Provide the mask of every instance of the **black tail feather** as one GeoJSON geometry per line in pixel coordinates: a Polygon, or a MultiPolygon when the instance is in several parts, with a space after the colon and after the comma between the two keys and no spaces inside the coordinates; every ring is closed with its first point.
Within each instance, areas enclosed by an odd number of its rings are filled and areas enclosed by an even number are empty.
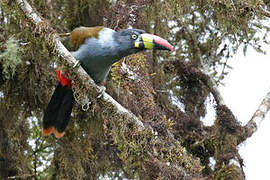
{"type": "Polygon", "coordinates": [[[61,105],[64,95],[64,90],[61,84],[59,83],[56,88],[45,111],[44,113],[43,122],[43,128],[46,129],[51,128],[49,127],[54,126],[56,120],[58,115],[59,109],[61,105]]]}
{"type": "Polygon", "coordinates": [[[65,94],[62,100],[62,102],[59,108],[58,115],[57,114],[57,119],[54,125],[57,131],[61,133],[62,132],[65,130],[70,120],[72,109],[74,104],[74,100],[73,93],[72,89],[66,86],[65,87],[65,94]]]}
{"type": "Polygon", "coordinates": [[[73,93],[71,88],[67,86],[63,86],[59,83],[56,88],[46,109],[44,113],[43,122],[43,129],[48,129],[51,127],[55,127],[58,132],[60,133],[64,131],[70,119],[71,114],[74,101],[73,93]]]}

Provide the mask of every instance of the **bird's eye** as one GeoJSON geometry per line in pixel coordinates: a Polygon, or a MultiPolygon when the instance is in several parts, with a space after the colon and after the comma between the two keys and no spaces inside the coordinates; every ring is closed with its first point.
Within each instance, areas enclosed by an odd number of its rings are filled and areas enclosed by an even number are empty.
{"type": "Polygon", "coordinates": [[[138,36],[136,34],[132,34],[131,38],[132,36],[132,39],[136,40],[138,36]]]}

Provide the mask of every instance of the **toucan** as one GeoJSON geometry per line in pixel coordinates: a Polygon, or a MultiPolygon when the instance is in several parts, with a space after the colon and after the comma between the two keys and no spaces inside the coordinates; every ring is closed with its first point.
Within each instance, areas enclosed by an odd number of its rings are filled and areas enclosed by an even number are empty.
{"type": "MultiPolygon", "coordinates": [[[[104,86],[107,77],[113,64],[124,57],[144,50],[151,49],[174,51],[173,47],[167,40],[155,35],[147,33],[143,30],[139,29],[125,29],[120,31],[116,31],[112,29],[100,26],[95,27],[79,27],[75,29],[70,33],[68,33],[69,38],[74,46],[78,49],[71,52],[75,59],[79,61],[84,70],[87,72],[97,85],[104,86]]],[[[74,100],[71,81],[63,71],[57,69],[58,84],[44,113],[43,122],[43,127],[42,131],[43,135],[48,136],[53,133],[56,138],[61,138],[64,136],[66,128],[70,119],[74,100]]]]}

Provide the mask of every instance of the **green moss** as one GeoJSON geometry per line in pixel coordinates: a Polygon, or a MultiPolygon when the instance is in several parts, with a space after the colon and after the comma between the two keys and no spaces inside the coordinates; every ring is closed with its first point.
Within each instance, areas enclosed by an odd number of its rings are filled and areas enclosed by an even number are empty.
{"type": "Polygon", "coordinates": [[[126,76],[125,76],[127,72],[125,72],[121,69],[123,61],[124,61],[124,63],[131,67],[136,71],[144,72],[146,67],[145,64],[146,58],[142,53],[138,53],[138,54],[131,55],[113,64],[111,72],[112,80],[119,83],[119,81],[123,80],[121,81],[125,80],[126,76]]]}
{"type": "Polygon", "coordinates": [[[23,51],[22,48],[20,48],[18,40],[17,40],[13,37],[11,37],[7,40],[6,45],[6,49],[1,55],[0,53],[0,58],[2,65],[3,69],[3,73],[6,79],[9,79],[13,77],[14,76],[18,66],[22,64],[22,55],[23,51]]]}
{"type": "Polygon", "coordinates": [[[241,175],[240,171],[239,173],[239,168],[237,166],[233,165],[227,165],[227,166],[223,164],[221,168],[217,171],[215,172],[214,179],[217,180],[241,180],[244,178],[241,175]]]}
{"type": "Polygon", "coordinates": [[[177,177],[182,173],[176,172],[174,168],[167,164],[176,165],[182,168],[187,173],[193,174],[197,174],[201,172],[203,168],[200,163],[200,160],[195,158],[191,155],[187,153],[186,149],[178,142],[168,141],[165,136],[160,135],[158,136],[153,134],[153,133],[150,129],[146,129],[143,131],[138,132],[136,127],[131,126],[128,122],[126,123],[122,120],[112,122],[111,137],[113,137],[114,142],[117,146],[119,150],[118,156],[124,163],[124,168],[126,172],[130,175],[134,173],[134,170],[137,170],[135,176],[142,177],[144,173],[146,179],[151,177],[152,178],[163,178],[167,177],[167,172],[173,177],[177,177]],[[157,164],[155,164],[155,159],[161,161],[157,164]],[[163,162],[164,164],[160,163],[163,162]]]}

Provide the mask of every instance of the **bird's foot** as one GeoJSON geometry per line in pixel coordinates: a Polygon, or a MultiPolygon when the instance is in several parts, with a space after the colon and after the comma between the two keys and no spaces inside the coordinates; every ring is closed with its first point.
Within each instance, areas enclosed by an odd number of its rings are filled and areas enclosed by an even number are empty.
{"type": "Polygon", "coordinates": [[[73,68],[75,68],[79,66],[80,65],[80,61],[78,60],[77,59],[73,66],[73,68]]]}
{"type": "Polygon", "coordinates": [[[100,91],[98,96],[97,97],[97,98],[101,98],[104,94],[106,90],[106,87],[104,86],[98,86],[100,87],[100,91]]]}

